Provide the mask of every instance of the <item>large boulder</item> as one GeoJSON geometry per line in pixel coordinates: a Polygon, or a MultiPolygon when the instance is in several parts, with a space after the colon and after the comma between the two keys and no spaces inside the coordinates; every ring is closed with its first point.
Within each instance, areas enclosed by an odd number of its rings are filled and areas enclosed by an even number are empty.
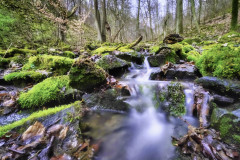
{"type": "Polygon", "coordinates": [[[150,56],[146,59],[148,60],[150,66],[153,67],[158,67],[165,64],[166,60],[166,55],[162,54],[157,54],[159,55],[150,56]]]}
{"type": "Polygon", "coordinates": [[[115,76],[119,76],[127,70],[130,65],[129,63],[124,60],[120,59],[115,56],[111,55],[107,55],[105,56],[100,59],[96,61],[96,64],[103,68],[106,71],[111,75],[115,76]]]}
{"type": "Polygon", "coordinates": [[[220,135],[222,139],[226,142],[231,144],[235,144],[239,146],[240,148],[240,138],[239,134],[240,130],[240,109],[235,110],[231,112],[225,109],[218,108],[214,108],[214,109],[211,116],[211,126],[217,130],[220,131],[220,135]]]}
{"type": "Polygon", "coordinates": [[[167,44],[174,44],[178,42],[180,42],[184,40],[185,39],[178,34],[171,34],[169,35],[168,36],[164,38],[163,42],[167,44]]]}
{"type": "Polygon", "coordinates": [[[106,72],[96,64],[89,59],[80,59],[80,58],[76,60],[75,61],[72,66],[69,73],[70,82],[70,86],[77,89],[86,91],[91,90],[95,87],[102,84],[106,82],[106,72]]]}
{"type": "Polygon", "coordinates": [[[135,62],[137,64],[141,65],[143,63],[144,59],[144,57],[141,53],[137,52],[133,51],[135,52],[122,52],[116,51],[115,54],[118,58],[123,59],[129,62],[135,62]]]}
{"type": "Polygon", "coordinates": [[[83,95],[83,97],[82,97],[87,107],[94,107],[97,109],[111,110],[126,111],[129,109],[129,105],[122,99],[118,98],[122,94],[120,90],[119,91],[115,89],[109,89],[105,91],[104,92],[88,94],[83,95]]]}
{"type": "Polygon", "coordinates": [[[223,79],[220,79],[215,77],[211,77],[205,76],[207,77],[203,77],[196,80],[195,82],[201,85],[206,89],[208,89],[212,92],[215,92],[221,95],[225,96],[229,96],[234,98],[237,99],[240,97],[240,83],[239,81],[235,81],[223,79]]]}

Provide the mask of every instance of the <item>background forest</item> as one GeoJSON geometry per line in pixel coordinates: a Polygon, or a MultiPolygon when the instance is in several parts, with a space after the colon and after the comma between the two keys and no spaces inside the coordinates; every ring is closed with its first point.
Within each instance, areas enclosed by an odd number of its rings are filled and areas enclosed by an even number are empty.
{"type": "Polygon", "coordinates": [[[63,44],[71,45],[72,49],[78,49],[82,48],[88,43],[94,41],[122,42],[124,43],[131,42],[136,39],[139,35],[143,35],[144,41],[160,41],[170,33],[180,33],[188,37],[206,38],[207,34],[209,39],[216,39],[221,35],[228,32],[230,28],[229,26],[231,17],[232,1],[226,0],[182,0],[178,1],[174,0],[107,0],[100,1],[88,0],[23,0],[19,1],[9,0],[2,0],[0,10],[0,24],[1,28],[0,33],[0,47],[4,49],[8,48],[9,46],[33,48],[36,49],[42,46],[52,47],[63,44]]]}

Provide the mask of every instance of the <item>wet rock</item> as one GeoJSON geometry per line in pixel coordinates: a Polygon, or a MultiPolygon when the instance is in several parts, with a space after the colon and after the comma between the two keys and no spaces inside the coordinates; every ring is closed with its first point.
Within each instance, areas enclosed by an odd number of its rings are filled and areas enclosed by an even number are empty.
{"type": "Polygon", "coordinates": [[[180,42],[184,40],[185,39],[178,34],[171,34],[169,35],[168,36],[164,38],[163,42],[167,44],[174,44],[178,42],[180,42]]]}
{"type": "Polygon", "coordinates": [[[220,132],[220,135],[222,139],[226,142],[230,144],[234,144],[238,145],[239,148],[240,146],[239,132],[240,128],[240,109],[235,110],[231,112],[225,109],[219,108],[214,108],[214,109],[211,116],[211,126],[220,132]]]}
{"type": "Polygon", "coordinates": [[[154,56],[149,56],[147,59],[149,63],[150,66],[153,67],[158,67],[165,64],[166,60],[166,55],[162,54],[158,54],[154,56]]]}
{"type": "Polygon", "coordinates": [[[168,47],[162,47],[158,50],[160,51],[155,54],[161,54],[166,55],[171,53],[172,49],[168,47]]]}
{"type": "Polygon", "coordinates": [[[240,82],[238,81],[234,81],[230,80],[220,79],[215,77],[211,77],[205,76],[207,77],[203,77],[196,80],[195,82],[201,85],[206,89],[208,89],[212,92],[217,93],[224,96],[229,96],[233,98],[238,99],[240,96],[240,82]]]}
{"type": "Polygon", "coordinates": [[[97,64],[101,67],[111,75],[116,76],[120,76],[127,70],[130,65],[129,63],[124,60],[120,59],[115,56],[111,55],[107,55],[105,56],[100,59],[96,61],[96,65],[97,64]]]}
{"type": "Polygon", "coordinates": [[[143,64],[144,58],[144,57],[141,53],[137,52],[124,52],[114,51],[114,53],[118,58],[123,59],[129,62],[135,62],[135,63],[140,65],[143,64]]]}
{"type": "Polygon", "coordinates": [[[171,79],[186,80],[194,80],[200,76],[197,69],[194,65],[185,63],[186,64],[175,64],[172,68],[168,69],[167,73],[165,75],[166,79],[173,80],[171,79]]]}
{"type": "Polygon", "coordinates": [[[106,72],[89,59],[82,59],[80,58],[75,61],[70,70],[69,76],[70,80],[70,83],[69,83],[71,87],[76,88],[82,90],[93,90],[95,86],[96,87],[106,82],[106,72]]]}
{"type": "Polygon", "coordinates": [[[153,71],[150,76],[150,80],[161,80],[164,75],[164,74],[160,68],[158,69],[153,71]]]}
{"type": "Polygon", "coordinates": [[[120,95],[117,91],[116,89],[110,89],[100,93],[86,94],[82,97],[86,105],[86,106],[91,107],[96,107],[96,109],[107,109],[111,110],[126,111],[129,109],[129,105],[128,104],[124,102],[124,100],[118,98],[120,95]]]}
{"type": "Polygon", "coordinates": [[[217,105],[222,106],[226,106],[234,103],[234,99],[232,98],[230,98],[228,97],[215,94],[214,96],[213,94],[213,103],[214,101],[217,105]]]}

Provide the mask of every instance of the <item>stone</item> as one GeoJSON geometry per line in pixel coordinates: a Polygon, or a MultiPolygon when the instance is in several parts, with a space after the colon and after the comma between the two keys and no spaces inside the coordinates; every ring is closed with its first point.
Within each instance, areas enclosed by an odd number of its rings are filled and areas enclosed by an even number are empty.
{"type": "Polygon", "coordinates": [[[168,36],[164,38],[163,42],[167,44],[174,44],[178,42],[180,42],[184,40],[185,39],[178,34],[171,34],[169,35],[168,36]]]}
{"type": "Polygon", "coordinates": [[[214,96],[213,94],[213,103],[214,101],[217,105],[222,106],[226,106],[234,103],[234,99],[232,98],[230,98],[228,97],[215,94],[214,96]]]}
{"type": "Polygon", "coordinates": [[[135,62],[135,63],[140,65],[143,64],[144,60],[144,55],[138,52],[126,52],[114,51],[114,54],[119,58],[125,60],[129,62],[135,62]]]}
{"type": "Polygon", "coordinates": [[[89,59],[80,59],[80,58],[76,60],[75,61],[71,68],[69,73],[70,83],[69,83],[71,87],[81,90],[87,91],[89,90],[93,90],[95,86],[96,87],[105,83],[106,81],[106,72],[96,64],[89,59]]]}
{"type": "Polygon", "coordinates": [[[116,57],[116,56],[111,55],[107,55],[105,56],[100,59],[96,61],[96,64],[103,68],[106,71],[111,75],[116,76],[121,76],[128,68],[129,66],[130,68],[130,64],[124,60],[121,59],[116,57]]]}
{"type": "Polygon", "coordinates": [[[203,88],[210,90],[210,91],[224,96],[228,96],[232,98],[237,99],[240,97],[240,82],[238,81],[229,80],[216,78],[217,77],[211,77],[205,76],[207,77],[203,77],[196,80],[195,82],[203,86],[203,88]]]}
{"type": "Polygon", "coordinates": [[[149,56],[147,59],[149,63],[150,66],[153,67],[158,67],[165,64],[166,60],[166,55],[162,54],[158,54],[154,56],[149,56]]]}

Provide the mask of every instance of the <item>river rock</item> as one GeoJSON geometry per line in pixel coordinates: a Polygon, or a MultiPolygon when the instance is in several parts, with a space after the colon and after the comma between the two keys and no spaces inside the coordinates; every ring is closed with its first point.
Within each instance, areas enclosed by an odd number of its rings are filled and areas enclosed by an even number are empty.
{"type": "Polygon", "coordinates": [[[106,81],[106,72],[96,64],[89,59],[82,59],[80,58],[76,60],[75,61],[71,68],[69,73],[70,83],[69,83],[71,87],[86,91],[89,90],[93,90],[93,88],[105,83],[106,81]]]}
{"type": "Polygon", "coordinates": [[[123,59],[129,62],[135,62],[137,64],[141,65],[143,63],[144,59],[144,57],[141,53],[137,52],[126,52],[114,51],[114,53],[118,58],[123,59]]]}
{"type": "Polygon", "coordinates": [[[185,39],[178,34],[171,34],[169,35],[168,36],[164,38],[163,42],[167,44],[174,44],[178,42],[180,42],[184,40],[185,39]]]}
{"type": "Polygon", "coordinates": [[[206,89],[208,89],[212,92],[216,92],[217,93],[224,96],[229,96],[233,98],[238,99],[240,96],[240,82],[238,81],[227,80],[225,79],[220,79],[215,77],[211,77],[205,76],[207,77],[203,77],[196,80],[195,82],[201,85],[206,89]]]}
{"type": "Polygon", "coordinates": [[[214,101],[217,105],[222,106],[226,106],[234,103],[234,99],[232,98],[230,98],[228,97],[215,94],[214,96],[213,94],[213,103],[214,101]]]}
{"type": "Polygon", "coordinates": [[[127,70],[130,65],[129,63],[124,60],[121,59],[116,57],[116,56],[111,55],[107,55],[105,56],[100,59],[96,61],[96,65],[97,64],[101,67],[111,75],[116,76],[120,76],[127,70]]]}
{"type": "Polygon", "coordinates": [[[87,107],[94,107],[97,109],[118,110],[116,111],[126,111],[129,109],[129,105],[126,103],[125,103],[123,99],[119,99],[120,93],[115,89],[110,89],[103,92],[99,93],[86,94],[82,97],[87,107]]]}
{"type": "Polygon", "coordinates": [[[211,126],[217,130],[220,131],[220,135],[223,140],[228,143],[233,144],[237,144],[239,147],[240,145],[239,133],[240,129],[240,109],[235,110],[231,112],[225,109],[215,107],[213,111],[211,117],[211,126]]]}
{"type": "Polygon", "coordinates": [[[158,67],[165,64],[166,60],[166,55],[162,54],[156,54],[158,55],[151,56],[150,55],[147,59],[149,63],[150,66],[153,67],[158,67]]]}

